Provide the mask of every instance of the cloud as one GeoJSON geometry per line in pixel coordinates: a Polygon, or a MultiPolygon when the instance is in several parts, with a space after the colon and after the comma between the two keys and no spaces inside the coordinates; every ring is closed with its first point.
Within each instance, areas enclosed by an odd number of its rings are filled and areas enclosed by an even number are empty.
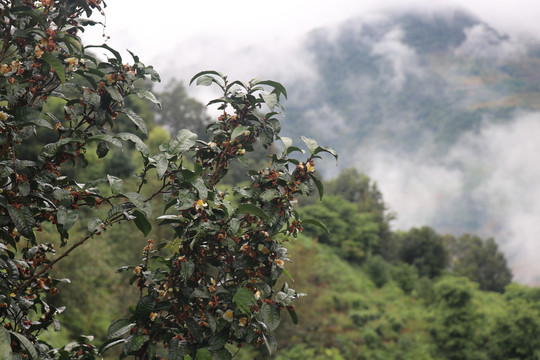
{"type": "Polygon", "coordinates": [[[475,59],[491,61],[497,63],[503,62],[522,55],[526,54],[526,46],[514,39],[502,36],[493,29],[484,24],[479,24],[464,30],[466,37],[465,41],[454,51],[457,56],[475,59]]]}
{"type": "Polygon", "coordinates": [[[540,285],[540,263],[537,258],[540,251],[540,168],[538,164],[540,124],[540,113],[520,113],[504,122],[486,121],[481,130],[463,135],[447,154],[436,162],[417,157],[413,158],[380,150],[363,150],[363,163],[357,162],[356,166],[369,174],[378,184],[391,211],[398,214],[393,224],[395,228],[404,230],[425,225],[432,226],[442,233],[451,232],[456,235],[466,232],[472,232],[484,237],[493,237],[506,256],[516,281],[533,285],[540,285]]]}
{"type": "Polygon", "coordinates": [[[463,175],[460,171],[435,163],[425,163],[421,161],[392,154],[379,152],[369,155],[368,173],[378,184],[384,195],[385,201],[389,206],[391,210],[397,212],[397,218],[393,225],[400,229],[407,229],[412,227],[438,223],[441,214],[450,209],[463,190],[463,175]]]}
{"type": "Polygon", "coordinates": [[[469,170],[467,176],[475,176],[474,185],[471,190],[471,197],[485,210],[490,221],[478,230],[486,236],[494,236],[509,260],[517,280],[522,282],[540,284],[540,264],[537,259],[540,249],[540,166],[538,166],[538,154],[540,154],[540,143],[537,136],[540,132],[540,113],[517,114],[511,122],[503,124],[486,124],[480,133],[465,136],[449,156],[449,161],[461,163],[464,169],[469,170]]]}
{"type": "Polygon", "coordinates": [[[381,69],[380,71],[382,79],[389,82],[390,86],[396,91],[400,91],[405,83],[408,76],[414,76],[421,77],[422,73],[417,56],[416,51],[412,48],[402,42],[405,34],[401,28],[395,27],[385,34],[381,41],[372,45],[371,55],[383,59],[379,62],[381,69]]]}

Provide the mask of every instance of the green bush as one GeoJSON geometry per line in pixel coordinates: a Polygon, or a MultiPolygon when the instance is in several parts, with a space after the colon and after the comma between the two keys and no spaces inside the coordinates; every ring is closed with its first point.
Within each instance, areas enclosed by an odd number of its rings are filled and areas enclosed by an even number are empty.
{"type": "Polygon", "coordinates": [[[413,266],[405,263],[401,263],[401,264],[391,267],[390,272],[391,276],[393,280],[406,294],[410,294],[416,286],[418,279],[418,274],[417,269],[413,266]]]}
{"type": "Polygon", "coordinates": [[[365,270],[368,275],[375,285],[379,288],[386,284],[390,279],[389,271],[388,269],[388,265],[384,259],[380,255],[376,255],[368,259],[365,265],[365,270]]]}

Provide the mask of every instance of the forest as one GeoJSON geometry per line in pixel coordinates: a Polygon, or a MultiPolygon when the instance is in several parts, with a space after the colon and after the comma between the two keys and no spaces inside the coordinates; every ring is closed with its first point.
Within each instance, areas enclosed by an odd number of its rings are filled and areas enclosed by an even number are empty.
{"type": "Polygon", "coordinates": [[[340,165],[337,177],[325,179],[317,167],[321,157],[337,161],[338,153],[308,137],[290,139],[281,130],[282,100],[290,94],[279,82],[270,80],[232,81],[216,70],[201,71],[191,79],[173,80],[158,89],[159,74],[133,54],[129,61],[107,45],[85,47],[77,34],[93,21],[86,18],[103,7],[102,1],[0,0],[2,39],[0,59],[0,359],[233,359],[540,359],[540,289],[512,282],[512,273],[495,240],[470,233],[446,234],[426,226],[397,231],[392,225],[399,214],[390,210],[375,180],[357,168],[340,165]],[[206,106],[190,96],[187,86],[217,86],[224,94],[210,103],[218,104],[223,112],[216,120],[206,110],[206,106]],[[97,58],[97,52],[107,51],[107,59],[97,58]]]}

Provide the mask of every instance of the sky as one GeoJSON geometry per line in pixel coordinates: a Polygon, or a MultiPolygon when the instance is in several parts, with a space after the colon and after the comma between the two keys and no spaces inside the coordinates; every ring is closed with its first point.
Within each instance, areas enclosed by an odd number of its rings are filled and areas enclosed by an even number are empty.
{"type": "MultiPolygon", "coordinates": [[[[271,1],[233,0],[229,1],[215,0],[184,1],[172,0],[155,0],[151,2],[140,0],[107,0],[106,19],[100,16],[94,18],[106,23],[105,34],[111,37],[107,43],[118,50],[129,49],[139,55],[143,61],[150,62],[157,59],[164,49],[173,48],[183,43],[206,45],[196,41],[211,42],[213,46],[201,52],[199,48],[195,49],[196,54],[210,56],[220,52],[220,48],[231,50],[256,43],[269,42],[277,38],[293,38],[316,28],[333,24],[357,16],[368,16],[380,10],[418,8],[427,10],[444,7],[463,7],[495,27],[500,31],[514,35],[526,35],[540,34],[540,0],[503,0],[499,1],[473,0],[361,0],[275,0],[271,1]]],[[[103,28],[97,27],[83,36],[87,43],[102,43],[103,28]]],[[[191,59],[190,54],[177,54],[178,58],[185,56],[191,59]]]]}

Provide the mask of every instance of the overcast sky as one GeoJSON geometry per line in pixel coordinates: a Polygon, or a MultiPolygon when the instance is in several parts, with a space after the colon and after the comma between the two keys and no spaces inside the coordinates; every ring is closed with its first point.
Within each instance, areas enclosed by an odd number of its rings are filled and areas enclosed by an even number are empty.
{"type": "MultiPolygon", "coordinates": [[[[120,50],[129,49],[139,55],[143,61],[148,63],[163,52],[163,48],[173,48],[178,44],[187,41],[191,43],[197,38],[219,40],[228,48],[242,47],[286,36],[290,38],[315,28],[334,23],[359,15],[368,16],[380,10],[418,8],[427,10],[437,7],[461,7],[468,10],[501,31],[514,35],[525,34],[536,37],[540,32],[540,1],[536,0],[414,0],[279,0],[267,1],[245,0],[201,0],[197,1],[157,0],[151,2],[140,0],[107,0],[106,34],[112,38],[108,42],[111,46],[120,50]]],[[[84,34],[87,42],[98,43],[102,40],[102,28],[97,28],[84,34]]],[[[213,46],[205,56],[220,51],[213,46]]]]}

